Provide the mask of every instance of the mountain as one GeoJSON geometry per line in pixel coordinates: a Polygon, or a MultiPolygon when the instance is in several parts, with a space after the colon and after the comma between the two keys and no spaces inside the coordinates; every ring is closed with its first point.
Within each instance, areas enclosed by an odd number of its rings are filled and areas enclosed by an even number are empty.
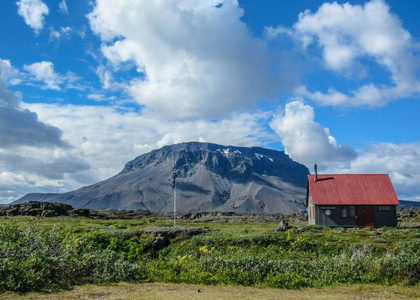
{"type": "Polygon", "coordinates": [[[127,163],[120,173],[104,181],[73,191],[61,194],[29,194],[17,200],[13,204],[31,201],[44,201],[66,203],[78,208],[130,210],[139,210],[155,212],[173,212],[174,194],[176,191],[177,211],[189,212],[198,211],[281,212],[298,212],[305,211],[306,177],[309,172],[305,166],[293,161],[284,152],[257,147],[244,147],[224,146],[208,143],[190,142],[163,147],[142,155],[127,163]],[[172,189],[172,175],[174,167],[176,171],[176,188],[172,189]]]}
{"type": "Polygon", "coordinates": [[[399,209],[403,209],[415,207],[420,207],[420,201],[415,201],[403,200],[399,200],[400,203],[401,204],[396,207],[399,209]]]}

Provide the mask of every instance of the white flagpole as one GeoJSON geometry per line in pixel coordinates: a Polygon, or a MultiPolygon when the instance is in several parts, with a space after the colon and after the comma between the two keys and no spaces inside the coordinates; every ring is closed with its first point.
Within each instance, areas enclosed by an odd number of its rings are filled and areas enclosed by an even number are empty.
{"type": "Polygon", "coordinates": [[[176,181],[174,184],[174,227],[176,227],[176,181]]]}
{"type": "Polygon", "coordinates": [[[175,160],[175,156],[173,151],[172,155],[173,153],[173,181],[174,199],[174,227],[176,227],[176,177],[175,160]]]}

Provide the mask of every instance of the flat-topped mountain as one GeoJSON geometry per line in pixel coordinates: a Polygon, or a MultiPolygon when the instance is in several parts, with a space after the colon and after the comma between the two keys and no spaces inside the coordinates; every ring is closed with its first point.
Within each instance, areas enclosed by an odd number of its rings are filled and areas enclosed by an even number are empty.
{"type": "Polygon", "coordinates": [[[164,147],[139,156],[126,164],[120,173],[104,181],[73,191],[61,194],[29,194],[17,200],[13,204],[31,201],[44,201],[66,203],[78,208],[130,210],[138,210],[154,212],[166,212],[173,211],[174,199],[174,190],[172,186],[173,169],[176,169],[176,182],[177,210],[185,212],[204,211],[279,212],[297,212],[305,210],[304,200],[306,193],[306,177],[309,172],[305,166],[293,161],[284,152],[257,147],[245,147],[223,146],[209,143],[189,142],[164,147]]]}

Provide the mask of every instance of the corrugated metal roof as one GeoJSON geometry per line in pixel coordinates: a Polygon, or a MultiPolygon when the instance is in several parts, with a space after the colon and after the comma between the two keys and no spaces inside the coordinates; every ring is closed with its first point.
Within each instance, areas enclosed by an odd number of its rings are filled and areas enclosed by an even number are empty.
{"type": "Polygon", "coordinates": [[[318,175],[318,180],[315,182],[315,175],[310,174],[308,177],[308,189],[307,196],[310,193],[313,205],[400,205],[389,177],[387,174],[341,174],[325,175],[327,174],[318,175]]]}

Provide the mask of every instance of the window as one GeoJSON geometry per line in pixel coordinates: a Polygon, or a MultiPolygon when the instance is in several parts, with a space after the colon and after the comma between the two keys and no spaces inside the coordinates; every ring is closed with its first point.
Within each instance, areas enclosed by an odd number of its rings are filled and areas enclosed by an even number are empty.
{"type": "Polygon", "coordinates": [[[349,217],[350,217],[354,218],[355,216],[355,206],[350,206],[349,209],[349,217]]]}
{"type": "Polygon", "coordinates": [[[342,218],[355,218],[355,206],[349,206],[347,207],[342,207],[341,210],[341,214],[342,218]]]}
{"type": "Polygon", "coordinates": [[[389,212],[390,210],[390,206],[379,206],[378,209],[380,212],[389,212]]]}

